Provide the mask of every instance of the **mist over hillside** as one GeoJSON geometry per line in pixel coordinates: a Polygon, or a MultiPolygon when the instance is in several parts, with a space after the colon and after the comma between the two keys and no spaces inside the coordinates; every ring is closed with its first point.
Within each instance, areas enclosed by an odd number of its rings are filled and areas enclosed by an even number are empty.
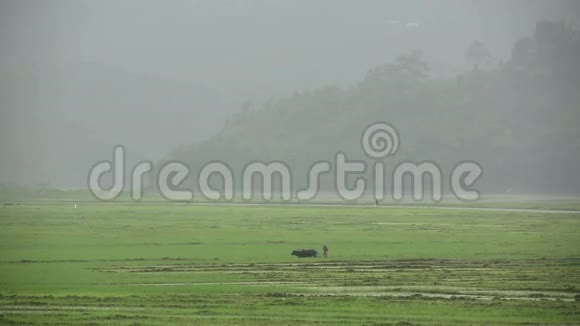
{"type": "MultiPolygon", "coordinates": [[[[337,152],[344,152],[352,160],[366,160],[369,168],[375,160],[365,155],[361,146],[361,135],[366,126],[383,120],[397,128],[401,139],[401,147],[394,157],[383,160],[390,174],[398,163],[432,161],[439,165],[446,180],[456,164],[467,160],[479,163],[485,172],[478,186],[480,190],[495,193],[550,193],[563,194],[580,192],[580,110],[580,32],[564,23],[542,20],[530,34],[514,43],[510,57],[505,61],[493,61],[483,43],[474,43],[465,53],[474,66],[454,78],[430,78],[430,69],[419,50],[399,56],[394,62],[379,65],[369,70],[363,80],[351,87],[343,88],[331,87],[296,93],[292,96],[272,99],[256,109],[245,108],[231,119],[217,135],[204,142],[176,150],[170,158],[186,162],[197,171],[208,161],[218,160],[227,163],[237,175],[236,183],[241,184],[241,173],[246,165],[255,161],[284,161],[293,173],[293,181],[299,188],[307,186],[309,167],[320,160],[333,162],[337,152]]],[[[331,172],[321,177],[326,189],[333,188],[334,178],[331,172]]],[[[372,170],[368,169],[366,175],[370,177],[372,170]]]]}
{"type": "Polygon", "coordinates": [[[564,191],[576,189],[575,178],[557,172],[541,190],[544,181],[526,185],[527,179],[548,178],[544,172],[546,163],[555,164],[557,171],[568,171],[573,154],[560,150],[559,136],[570,141],[575,135],[575,115],[564,118],[570,98],[548,93],[540,85],[514,91],[511,81],[517,75],[504,66],[511,58],[515,41],[533,33],[537,21],[564,21],[572,27],[580,26],[578,1],[172,1],[170,4],[147,0],[114,1],[57,0],[45,3],[31,0],[3,0],[0,4],[0,184],[85,189],[89,168],[98,161],[110,160],[115,144],[127,148],[128,167],[141,160],[164,161],[178,147],[175,156],[197,165],[207,159],[281,158],[299,166],[311,165],[311,158],[327,158],[337,148],[363,155],[356,146],[363,125],[374,119],[386,120],[397,127],[404,141],[397,159],[438,159],[444,164],[452,164],[457,158],[482,159],[487,164],[486,178],[499,191],[509,190],[509,184],[518,184],[518,191],[564,191]],[[422,50],[421,59],[429,66],[428,77],[402,91],[382,77],[364,73],[377,64],[393,64],[398,56],[422,50]],[[478,41],[490,52],[490,63],[473,72],[473,62],[465,57],[466,50],[478,41]],[[521,168],[519,172],[498,172],[497,181],[488,178],[495,163],[503,168],[507,164],[496,158],[522,153],[521,159],[509,161],[521,168]],[[493,100],[502,85],[519,95],[508,97],[514,104],[508,108],[505,96],[499,106],[493,100]],[[469,127],[459,128],[453,122],[426,123],[450,119],[467,123],[469,127]],[[533,146],[538,141],[559,146],[544,146],[534,153],[533,146]],[[479,119],[472,121],[463,115],[475,114],[479,119]],[[534,108],[526,111],[526,97],[534,108]],[[481,83],[488,86],[477,87],[469,83],[481,83]]]}

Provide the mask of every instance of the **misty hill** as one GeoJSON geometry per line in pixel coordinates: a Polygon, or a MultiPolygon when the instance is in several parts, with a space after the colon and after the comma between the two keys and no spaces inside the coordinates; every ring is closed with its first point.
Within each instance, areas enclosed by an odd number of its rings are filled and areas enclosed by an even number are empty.
{"type": "MultiPolygon", "coordinates": [[[[358,84],[346,89],[331,87],[293,94],[289,97],[272,99],[257,108],[246,106],[228,121],[222,130],[206,141],[174,150],[170,159],[186,160],[195,170],[211,160],[220,160],[229,164],[238,178],[244,165],[255,160],[282,160],[291,167],[296,185],[305,185],[307,168],[318,160],[332,160],[337,151],[346,152],[349,159],[364,159],[370,162],[360,147],[361,134],[365,126],[378,121],[386,121],[398,129],[402,144],[395,157],[385,161],[391,172],[397,162],[408,160],[416,162],[430,160],[439,163],[446,179],[451,168],[461,161],[472,160],[482,165],[485,173],[477,187],[485,191],[522,193],[545,192],[580,192],[580,75],[580,33],[563,23],[540,22],[531,36],[523,38],[514,44],[510,58],[503,62],[495,61],[491,65],[484,45],[475,43],[465,53],[473,65],[471,69],[453,78],[435,79],[429,77],[429,70],[419,51],[400,56],[397,61],[372,68],[358,84]]],[[[322,180],[330,187],[330,175],[322,180]]]]}

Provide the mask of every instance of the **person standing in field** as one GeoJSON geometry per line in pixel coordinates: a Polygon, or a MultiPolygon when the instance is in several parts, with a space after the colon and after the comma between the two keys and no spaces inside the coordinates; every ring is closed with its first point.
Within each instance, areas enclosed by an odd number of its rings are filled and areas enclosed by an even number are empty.
{"type": "Polygon", "coordinates": [[[326,257],[328,256],[328,247],[325,245],[323,245],[323,256],[326,257]]]}

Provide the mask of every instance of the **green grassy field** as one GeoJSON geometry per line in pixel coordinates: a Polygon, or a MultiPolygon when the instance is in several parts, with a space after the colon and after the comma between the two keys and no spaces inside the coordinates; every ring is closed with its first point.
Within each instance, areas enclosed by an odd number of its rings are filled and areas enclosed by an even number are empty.
{"type": "Polygon", "coordinates": [[[148,204],[83,203],[75,210],[72,204],[53,203],[49,205],[20,204],[0,206],[0,324],[44,323],[113,324],[265,324],[368,324],[580,324],[580,213],[561,213],[412,208],[265,206],[213,206],[178,204],[148,204]],[[330,246],[330,256],[326,258],[297,258],[289,254],[293,249],[312,248],[320,251],[323,244],[330,246]]]}

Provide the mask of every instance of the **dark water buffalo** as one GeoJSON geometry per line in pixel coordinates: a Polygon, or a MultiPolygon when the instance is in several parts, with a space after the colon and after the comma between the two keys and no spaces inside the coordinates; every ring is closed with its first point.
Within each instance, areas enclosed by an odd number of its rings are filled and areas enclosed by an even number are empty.
{"type": "Polygon", "coordinates": [[[317,257],[317,251],[313,249],[302,249],[298,250],[294,250],[291,254],[300,258],[309,257],[317,257]]]}

